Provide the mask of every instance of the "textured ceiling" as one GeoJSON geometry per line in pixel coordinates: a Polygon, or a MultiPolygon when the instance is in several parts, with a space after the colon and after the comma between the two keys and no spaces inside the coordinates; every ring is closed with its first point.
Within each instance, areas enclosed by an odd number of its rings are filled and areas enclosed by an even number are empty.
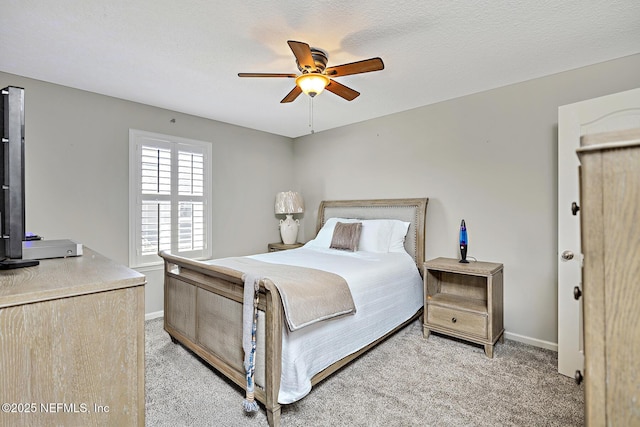
{"type": "Polygon", "coordinates": [[[310,99],[303,95],[291,104],[278,103],[293,88],[293,79],[238,78],[237,72],[298,72],[286,40],[303,41],[329,52],[329,66],[380,56],[386,65],[384,71],[338,78],[339,82],[362,93],[350,103],[326,91],[313,100],[313,128],[316,132],[445,100],[625,56],[640,52],[640,0],[508,0],[446,1],[439,0],[285,1],[125,0],[0,0],[0,71],[15,74],[291,137],[310,133],[310,99]]]}

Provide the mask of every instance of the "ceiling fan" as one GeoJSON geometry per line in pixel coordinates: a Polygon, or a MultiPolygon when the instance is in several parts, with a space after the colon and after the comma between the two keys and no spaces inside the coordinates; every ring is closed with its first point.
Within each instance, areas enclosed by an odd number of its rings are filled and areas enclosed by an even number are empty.
{"type": "Polygon", "coordinates": [[[360,95],[360,93],[348,87],[337,82],[332,78],[375,71],[384,70],[384,64],[382,59],[378,57],[326,68],[328,55],[324,50],[310,46],[306,43],[292,40],[287,42],[296,59],[297,66],[302,74],[266,73],[238,73],[238,77],[262,77],[295,78],[296,85],[280,102],[287,103],[294,101],[302,92],[313,98],[325,89],[347,100],[351,101],[360,95]]]}

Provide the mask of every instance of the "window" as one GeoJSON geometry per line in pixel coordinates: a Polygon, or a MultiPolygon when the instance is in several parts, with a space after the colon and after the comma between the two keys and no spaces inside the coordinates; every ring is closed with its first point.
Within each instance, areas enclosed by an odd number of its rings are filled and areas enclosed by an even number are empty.
{"type": "Polygon", "coordinates": [[[162,261],[156,254],[162,250],[167,250],[177,255],[193,258],[205,258],[211,255],[210,243],[211,217],[209,204],[211,187],[210,172],[211,144],[204,142],[191,140],[130,129],[129,139],[130,150],[130,266],[135,267],[157,264],[162,261]]]}

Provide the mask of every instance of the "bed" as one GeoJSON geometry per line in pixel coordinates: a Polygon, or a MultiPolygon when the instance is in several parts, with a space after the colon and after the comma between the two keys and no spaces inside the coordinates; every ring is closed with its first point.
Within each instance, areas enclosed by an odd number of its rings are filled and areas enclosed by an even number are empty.
{"type": "MultiPolygon", "coordinates": [[[[423,309],[422,282],[425,244],[426,198],[325,201],[320,203],[317,222],[317,236],[301,248],[285,251],[253,255],[238,260],[254,263],[258,266],[269,264],[323,270],[344,278],[350,288],[355,308],[352,312],[311,323],[307,326],[292,330],[287,309],[289,299],[267,276],[256,281],[258,290],[255,367],[255,399],[264,405],[270,426],[279,426],[281,405],[291,403],[303,397],[318,383],[421,315],[423,309]],[[364,223],[360,250],[351,252],[327,247],[337,224],[364,223]],[[392,235],[397,237],[397,223],[404,223],[406,233],[399,245],[391,243],[388,253],[374,240],[363,241],[375,228],[389,225],[392,235]]],[[[247,389],[244,365],[243,334],[244,284],[247,275],[235,267],[236,258],[198,261],[160,252],[165,264],[164,327],[174,343],[178,342],[195,353],[226,377],[241,387],[247,389]]]]}

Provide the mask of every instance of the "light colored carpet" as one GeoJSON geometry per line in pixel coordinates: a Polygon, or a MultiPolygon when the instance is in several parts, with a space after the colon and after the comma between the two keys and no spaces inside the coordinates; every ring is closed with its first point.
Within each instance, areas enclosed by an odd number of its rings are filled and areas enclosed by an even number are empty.
{"type": "MultiPolygon", "coordinates": [[[[557,353],[509,340],[495,348],[493,359],[485,358],[483,347],[433,334],[426,340],[422,339],[422,325],[417,320],[363,356],[318,385],[304,399],[282,408],[282,426],[580,426],[584,424],[584,387],[576,385],[574,381],[557,373],[557,353]]],[[[252,416],[246,416],[240,407],[244,394],[240,388],[229,382],[181,345],[172,343],[160,319],[146,321],[146,426],[267,426],[264,409],[252,416]]]]}

